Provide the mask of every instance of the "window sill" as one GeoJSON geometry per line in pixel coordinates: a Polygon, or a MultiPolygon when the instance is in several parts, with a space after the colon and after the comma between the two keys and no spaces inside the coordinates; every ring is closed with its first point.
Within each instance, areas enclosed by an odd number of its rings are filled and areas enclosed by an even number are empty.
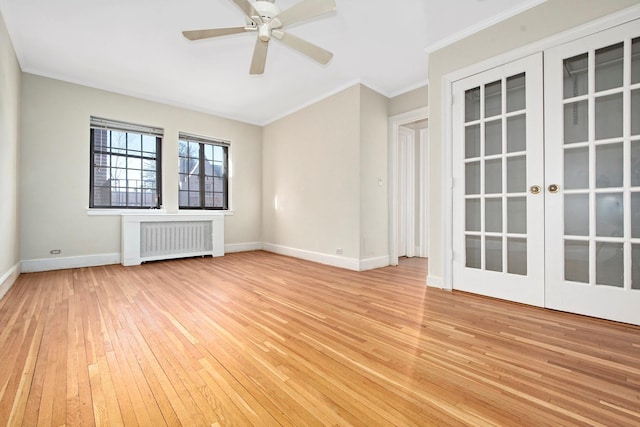
{"type": "Polygon", "coordinates": [[[184,216],[229,216],[234,215],[234,210],[180,210],[174,213],[168,213],[166,209],[94,209],[88,208],[86,212],[88,216],[111,216],[134,215],[161,215],[184,216]]]}
{"type": "Polygon", "coordinates": [[[186,209],[182,209],[175,213],[169,215],[174,215],[197,216],[199,215],[204,216],[229,216],[234,215],[234,210],[201,210],[193,209],[195,210],[186,209]]]}
{"type": "Polygon", "coordinates": [[[120,216],[124,214],[134,214],[141,215],[139,214],[152,215],[162,215],[167,213],[167,209],[121,209],[87,208],[86,212],[88,216],[120,216]]]}

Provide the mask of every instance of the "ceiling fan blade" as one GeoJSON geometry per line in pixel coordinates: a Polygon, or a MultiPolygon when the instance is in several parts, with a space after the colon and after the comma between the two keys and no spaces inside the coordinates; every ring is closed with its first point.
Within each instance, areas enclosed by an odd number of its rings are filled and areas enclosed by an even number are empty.
{"type": "Polygon", "coordinates": [[[271,22],[271,28],[280,28],[297,22],[315,17],[325,13],[330,12],[336,9],[336,5],[335,0],[305,0],[285,10],[275,17],[271,22]]]}
{"type": "Polygon", "coordinates": [[[207,29],[199,30],[183,31],[182,33],[184,37],[190,40],[198,40],[215,37],[223,36],[240,33],[247,31],[244,27],[232,27],[228,28],[207,29]]]}
{"type": "Polygon", "coordinates": [[[263,74],[265,68],[267,52],[268,48],[268,41],[263,41],[257,38],[250,69],[250,74],[263,74]]]}
{"type": "Polygon", "coordinates": [[[262,22],[260,15],[249,1],[250,0],[233,0],[236,5],[241,8],[246,15],[250,18],[255,21],[257,17],[258,22],[262,22]]]}
{"type": "Polygon", "coordinates": [[[287,45],[323,65],[328,63],[332,59],[333,55],[332,53],[322,48],[289,33],[277,30],[273,30],[272,35],[287,45]]]}

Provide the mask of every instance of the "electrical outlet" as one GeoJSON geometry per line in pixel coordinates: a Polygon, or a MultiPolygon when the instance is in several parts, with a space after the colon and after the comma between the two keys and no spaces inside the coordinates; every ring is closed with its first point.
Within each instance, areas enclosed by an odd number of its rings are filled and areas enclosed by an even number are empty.
{"type": "Polygon", "coordinates": [[[341,248],[337,248],[336,250],[336,254],[338,255],[342,255],[343,253],[343,249],[341,248]]]}
{"type": "Polygon", "coordinates": [[[50,250],[50,254],[56,255],[54,254],[60,254],[61,252],[61,250],[59,249],[52,249],[54,250],[50,250]]]}

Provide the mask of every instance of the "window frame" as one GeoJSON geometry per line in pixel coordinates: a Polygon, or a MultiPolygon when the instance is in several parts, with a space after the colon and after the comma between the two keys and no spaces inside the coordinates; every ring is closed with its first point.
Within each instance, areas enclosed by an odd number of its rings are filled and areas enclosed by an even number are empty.
{"type": "MultiPolygon", "coordinates": [[[[230,211],[229,180],[229,161],[230,143],[227,141],[180,132],[178,138],[178,210],[205,211],[230,211]],[[187,153],[186,157],[180,154],[180,146],[182,142],[198,144],[198,155],[197,159],[200,165],[204,165],[206,161],[205,146],[210,145],[214,147],[221,147],[223,151],[223,169],[221,177],[223,181],[222,186],[223,206],[206,206],[206,168],[206,167],[199,166],[198,179],[198,188],[199,202],[198,206],[186,206],[182,205],[180,195],[184,190],[180,188],[183,173],[180,168],[180,162],[184,159],[196,159],[187,153]]],[[[212,177],[214,181],[212,194],[221,193],[215,191],[215,171],[212,177]]],[[[189,202],[189,195],[190,191],[186,190],[188,196],[186,201],[189,202]]],[[[215,164],[216,159],[212,160],[215,164]]]]}
{"type": "MultiPolygon", "coordinates": [[[[90,145],[89,210],[138,210],[161,209],[162,205],[162,145],[163,129],[105,119],[90,117],[90,145]],[[111,192],[109,204],[96,204],[95,181],[96,164],[95,159],[96,154],[110,156],[116,154],[127,159],[127,165],[122,169],[129,171],[128,159],[138,159],[142,162],[150,160],[155,162],[155,205],[144,205],[144,195],[140,199],[140,204],[130,204],[128,190],[125,193],[125,205],[114,205],[111,192]],[[104,151],[96,150],[96,131],[119,132],[124,133],[126,141],[125,153],[118,153],[111,150],[104,151]],[[155,138],[155,157],[145,157],[142,145],[139,156],[128,154],[129,135],[150,136],[155,138]]],[[[139,190],[144,190],[144,184],[140,185],[139,190]]],[[[142,174],[144,169],[139,169],[142,174]]]]}

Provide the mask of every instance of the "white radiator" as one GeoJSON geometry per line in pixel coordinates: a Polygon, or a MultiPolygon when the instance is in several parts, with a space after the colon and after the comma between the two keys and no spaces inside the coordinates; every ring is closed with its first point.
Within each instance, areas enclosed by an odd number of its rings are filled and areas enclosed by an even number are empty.
{"type": "Polygon", "coordinates": [[[147,261],[209,255],[214,256],[224,256],[224,215],[183,215],[159,214],[153,215],[123,214],[122,219],[122,264],[126,266],[133,265],[138,265],[142,262],[147,261]]]}

